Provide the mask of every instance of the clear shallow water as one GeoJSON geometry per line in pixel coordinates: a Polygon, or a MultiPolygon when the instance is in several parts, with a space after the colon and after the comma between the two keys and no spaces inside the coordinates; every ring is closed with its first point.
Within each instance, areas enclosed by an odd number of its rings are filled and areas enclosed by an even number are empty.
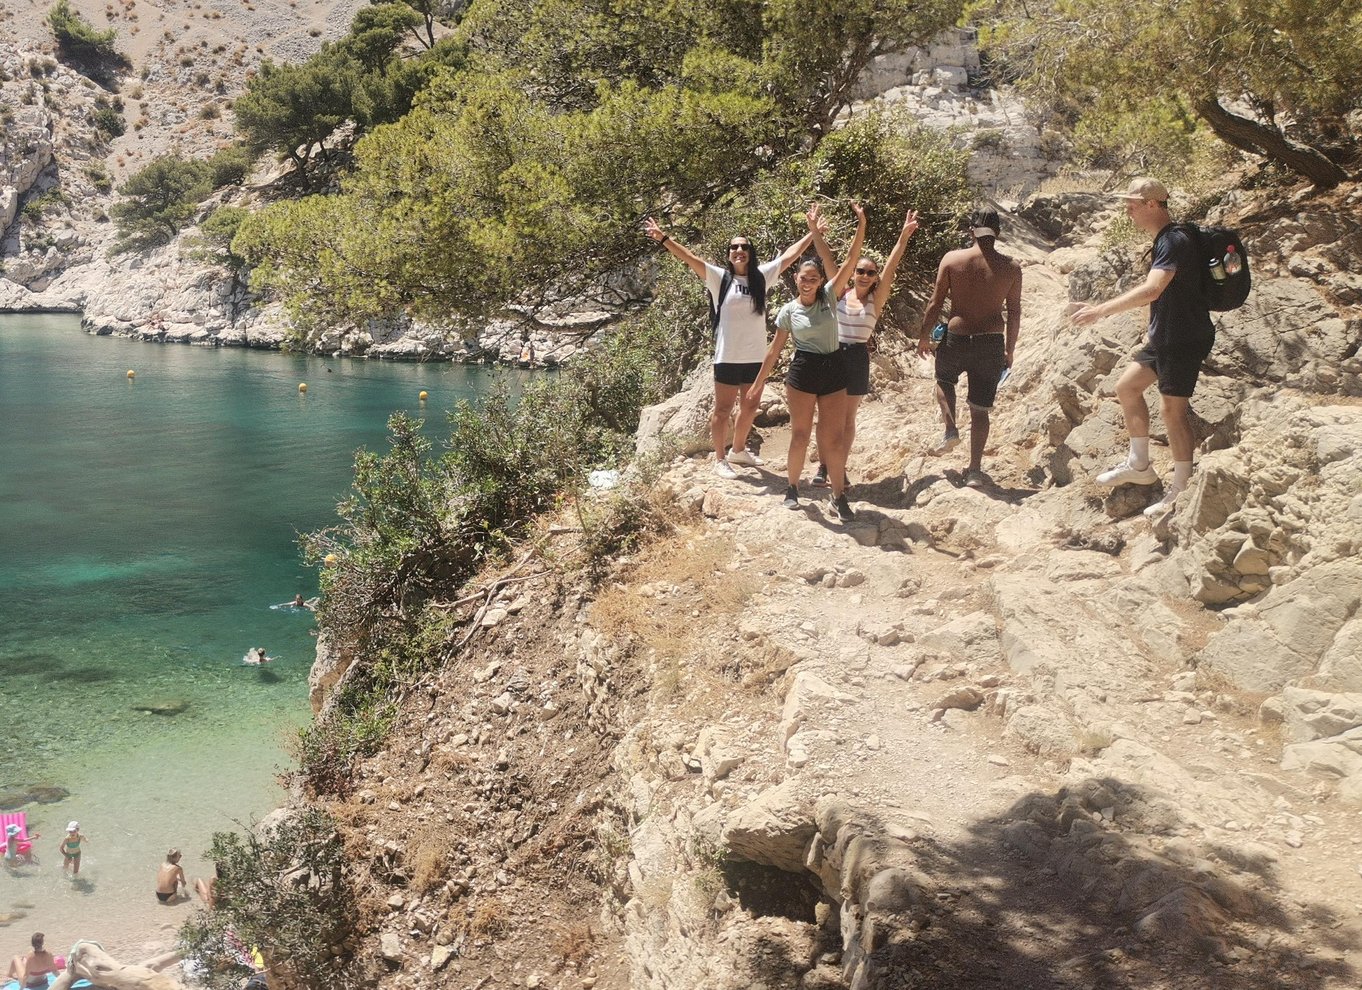
{"type": "Polygon", "coordinates": [[[289,737],[308,718],[306,680],[314,649],[311,613],[269,606],[316,593],[316,576],[299,563],[296,535],[335,522],[334,505],[349,488],[355,449],[384,447],[386,419],[395,408],[429,416],[434,441],[446,435],[444,411],[485,386],[487,372],[462,366],[350,362],[240,350],[155,345],[84,335],[72,316],[0,316],[0,793],[52,785],[72,792],[59,803],[26,805],[32,828],[43,833],[37,866],[0,871],[0,916],[26,914],[0,930],[0,956],[25,946],[29,930],[46,930],[51,945],[84,936],[130,946],[160,926],[177,926],[186,908],[162,908],[149,891],[167,846],[182,847],[190,879],[205,869],[201,857],[213,831],[266,812],[283,798],[274,781],[289,737]],[[78,819],[89,838],[79,884],[63,879],[56,847],[68,819],[78,819]],[[258,644],[279,660],[262,668],[242,666],[241,656],[258,644]],[[174,716],[139,713],[134,705],[181,701],[186,709],[174,716]]]}

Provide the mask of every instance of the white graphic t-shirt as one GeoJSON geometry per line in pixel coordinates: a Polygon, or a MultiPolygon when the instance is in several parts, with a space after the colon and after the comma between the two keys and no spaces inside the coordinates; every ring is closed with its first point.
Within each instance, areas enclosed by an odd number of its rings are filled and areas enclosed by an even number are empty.
{"type": "MultiPolygon", "coordinates": [[[[764,360],[767,343],[766,316],[765,312],[753,312],[747,276],[734,276],[730,287],[720,307],[719,323],[716,331],[714,363],[760,363],[764,360]]],[[[713,298],[717,298],[726,270],[706,263],[706,287],[713,298]]],[[[779,258],[758,266],[766,282],[768,296],[779,271],[779,258]]]]}

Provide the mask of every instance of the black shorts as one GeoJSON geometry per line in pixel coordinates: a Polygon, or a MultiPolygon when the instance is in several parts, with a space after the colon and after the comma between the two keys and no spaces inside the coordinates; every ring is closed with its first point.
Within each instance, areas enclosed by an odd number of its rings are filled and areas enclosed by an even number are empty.
{"type": "Polygon", "coordinates": [[[714,365],[714,380],[716,384],[735,386],[749,385],[756,381],[762,366],[762,361],[753,363],[718,363],[714,365]]]}
{"type": "Polygon", "coordinates": [[[991,409],[995,400],[1000,377],[1006,365],[1005,334],[991,333],[960,335],[948,333],[936,351],[936,381],[953,389],[961,374],[966,373],[968,377],[967,399],[970,406],[983,410],[991,409]]]}
{"type": "Polygon", "coordinates": [[[1175,349],[1144,347],[1133,356],[1132,361],[1155,371],[1160,394],[1172,397],[1191,398],[1197,383],[1202,363],[1209,355],[1214,342],[1212,338],[1203,343],[1175,349]]]}
{"type": "Polygon", "coordinates": [[[169,893],[157,891],[156,896],[161,903],[170,903],[175,896],[174,892],[169,893]]]}
{"type": "Polygon", "coordinates": [[[870,390],[870,358],[869,349],[866,343],[841,343],[840,347],[845,363],[848,396],[866,396],[870,390]]]}
{"type": "Polygon", "coordinates": [[[823,396],[846,390],[847,386],[846,364],[841,349],[828,354],[821,354],[799,350],[794,351],[786,378],[787,387],[816,396],[823,396]]]}

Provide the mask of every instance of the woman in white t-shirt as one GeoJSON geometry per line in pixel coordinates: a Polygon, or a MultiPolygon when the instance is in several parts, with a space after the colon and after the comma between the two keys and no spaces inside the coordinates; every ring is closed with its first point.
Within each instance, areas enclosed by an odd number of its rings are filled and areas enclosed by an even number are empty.
{"type": "MultiPolygon", "coordinates": [[[[909,241],[918,227],[918,211],[908,210],[900,236],[883,265],[867,254],[855,259],[854,276],[849,284],[843,284],[838,291],[837,316],[840,345],[847,369],[847,399],[843,443],[848,454],[854,442],[859,405],[868,393],[870,357],[874,349],[874,330],[891,294],[893,281],[909,241]]],[[[837,265],[824,239],[816,241],[825,270],[833,270],[837,265]]],[[[816,486],[828,486],[828,468],[825,460],[821,460],[812,482],[816,486]]]]}
{"type": "Polygon", "coordinates": [[[716,307],[714,367],[714,408],[709,421],[717,475],[730,480],[738,475],[731,465],[758,466],[763,462],[745,446],[758,408],[757,398],[749,399],[742,389],[755,381],[766,351],[766,286],[783,272],[809,245],[812,234],[806,235],[773,261],[755,265],[751,239],[741,235],[730,238],[724,269],[707,263],[688,248],[674,241],[651,216],[645,221],[644,232],[685,264],[704,281],[711,299],[711,311],[716,307]],[[732,450],[728,454],[728,426],[735,402],[740,404],[732,440],[732,450]]]}

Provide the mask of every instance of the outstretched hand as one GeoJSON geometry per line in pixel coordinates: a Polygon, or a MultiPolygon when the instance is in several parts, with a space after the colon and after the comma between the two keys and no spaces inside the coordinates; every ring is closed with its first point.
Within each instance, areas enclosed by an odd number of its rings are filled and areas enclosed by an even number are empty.
{"type": "Polygon", "coordinates": [[[918,215],[918,211],[909,209],[905,217],[905,221],[903,227],[904,236],[911,237],[919,227],[918,215]]]}
{"type": "Polygon", "coordinates": [[[643,227],[645,235],[656,241],[662,241],[666,235],[662,230],[656,220],[652,217],[648,217],[644,222],[643,227]]]}
{"type": "Polygon", "coordinates": [[[806,214],[806,218],[809,231],[816,235],[825,234],[829,228],[829,223],[826,218],[822,215],[821,207],[815,203],[810,206],[806,214]]]}
{"type": "Polygon", "coordinates": [[[1099,321],[1102,317],[1098,306],[1090,305],[1086,305],[1072,313],[1070,318],[1073,323],[1080,326],[1088,326],[1093,325],[1099,321]]]}
{"type": "Polygon", "coordinates": [[[857,216],[858,222],[865,223],[865,211],[863,206],[858,202],[853,202],[851,205],[852,212],[857,216]]]}

